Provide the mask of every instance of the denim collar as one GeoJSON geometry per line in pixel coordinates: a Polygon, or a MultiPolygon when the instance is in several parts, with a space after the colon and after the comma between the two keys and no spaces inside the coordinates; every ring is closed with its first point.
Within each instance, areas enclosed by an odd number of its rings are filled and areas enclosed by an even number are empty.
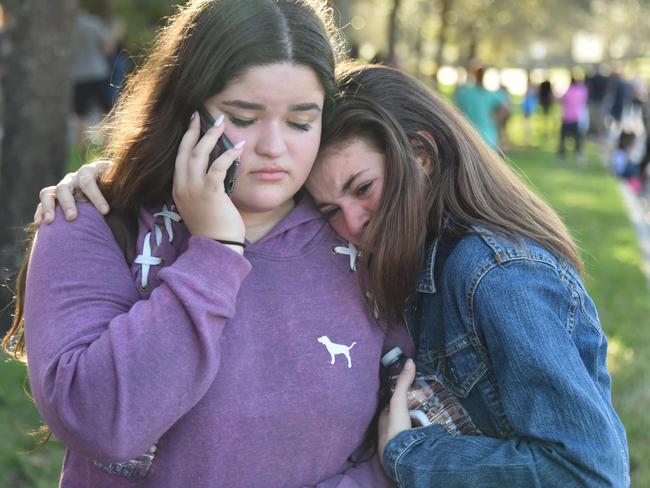
{"type": "Polygon", "coordinates": [[[432,294],[436,292],[436,288],[434,274],[435,260],[438,247],[439,239],[435,239],[426,251],[427,258],[422,270],[416,291],[419,292],[432,294]]]}
{"type": "MultiPolygon", "coordinates": [[[[426,260],[421,273],[416,291],[422,293],[434,294],[437,290],[434,271],[440,238],[436,238],[428,247],[426,253],[426,260]]],[[[485,228],[478,225],[473,225],[469,227],[469,231],[481,235],[490,232],[485,228]]],[[[443,229],[443,233],[449,229],[449,222],[445,222],[443,229]]]]}

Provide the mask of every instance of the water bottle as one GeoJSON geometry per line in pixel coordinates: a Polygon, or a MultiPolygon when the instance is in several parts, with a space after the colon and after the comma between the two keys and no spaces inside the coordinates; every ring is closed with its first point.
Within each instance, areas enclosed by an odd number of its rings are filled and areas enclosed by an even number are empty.
{"type": "MultiPolygon", "coordinates": [[[[434,424],[440,425],[450,434],[477,435],[481,434],[480,430],[476,427],[471,418],[456,396],[446,387],[434,378],[427,377],[417,374],[407,393],[407,401],[413,427],[424,426],[434,424]]],[[[394,392],[396,381],[407,359],[399,347],[395,347],[382,357],[381,362],[385,369],[385,388],[391,392],[394,392]]]]}

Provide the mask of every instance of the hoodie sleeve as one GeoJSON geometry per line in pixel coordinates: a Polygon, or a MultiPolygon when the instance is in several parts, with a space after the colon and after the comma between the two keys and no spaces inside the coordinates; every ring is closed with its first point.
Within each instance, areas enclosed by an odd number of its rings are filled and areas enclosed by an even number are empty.
{"type": "Polygon", "coordinates": [[[54,223],[39,230],[30,259],[25,298],[25,324],[30,383],[36,404],[53,433],[69,448],[92,458],[110,462],[123,461],[140,455],[203,397],[218,371],[220,360],[220,338],[227,320],[234,315],[236,295],[251,266],[242,256],[207,238],[191,237],[186,251],[172,264],[158,273],[161,283],[147,300],[140,300],[130,270],[103,217],[88,206],[81,206],[78,220],[68,224],[58,210],[54,223]]]}

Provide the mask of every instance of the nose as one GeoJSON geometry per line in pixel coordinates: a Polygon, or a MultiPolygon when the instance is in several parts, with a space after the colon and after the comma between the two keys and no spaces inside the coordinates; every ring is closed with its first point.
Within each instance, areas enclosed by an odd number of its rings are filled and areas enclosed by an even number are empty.
{"type": "Polygon", "coordinates": [[[286,150],[286,143],[281,125],[274,122],[265,123],[260,129],[260,133],[256,145],[256,152],[260,155],[270,158],[277,158],[284,154],[286,150]]]}
{"type": "Polygon", "coordinates": [[[342,236],[347,238],[353,243],[358,244],[361,240],[362,235],[370,220],[371,215],[361,205],[356,204],[341,208],[346,235],[342,236]]]}

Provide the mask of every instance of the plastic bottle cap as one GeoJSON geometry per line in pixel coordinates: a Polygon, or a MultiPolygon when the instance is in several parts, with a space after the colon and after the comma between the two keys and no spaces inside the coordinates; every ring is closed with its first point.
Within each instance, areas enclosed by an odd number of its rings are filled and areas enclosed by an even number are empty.
{"type": "Polygon", "coordinates": [[[394,347],[381,358],[381,364],[385,367],[387,367],[394,363],[398,358],[404,354],[400,347],[394,347]]]}

